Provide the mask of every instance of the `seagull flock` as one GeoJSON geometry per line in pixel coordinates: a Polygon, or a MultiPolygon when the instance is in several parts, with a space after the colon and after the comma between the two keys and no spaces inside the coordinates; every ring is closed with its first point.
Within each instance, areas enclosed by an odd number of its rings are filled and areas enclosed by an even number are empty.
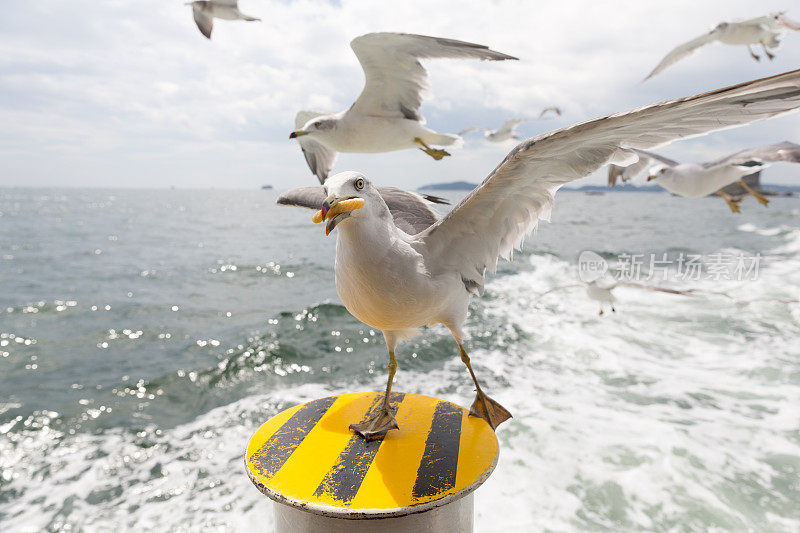
{"type": "MultiPolygon", "coordinates": [[[[534,119],[522,118],[512,118],[503,123],[500,128],[493,130],[485,127],[475,126],[463,130],[458,133],[459,137],[469,133],[483,131],[487,141],[495,143],[501,143],[510,140],[514,140],[518,141],[523,139],[517,136],[516,128],[522,123],[534,119]]],[[[540,119],[550,112],[554,113],[557,117],[563,113],[559,107],[551,106],[542,110],[537,118],[540,119]]]]}
{"type": "MultiPolygon", "coordinates": [[[[518,59],[479,44],[439,37],[387,32],[357,36],[350,45],[365,73],[364,91],[348,109],[338,112],[299,110],[290,137],[298,141],[310,169],[321,184],[289,190],[280,195],[277,204],[314,209],[313,223],[324,223],[326,236],[336,231],[335,281],[337,292],[347,310],[360,321],[382,331],[388,351],[388,379],[380,410],[369,421],[349,426],[352,431],[366,439],[379,439],[397,426],[389,401],[397,365],[395,353],[399,341],[415,336],[421,326],[443,324],[451,333],[477,392],[470,414],[483,418],[493,429],[512,415],[484,392],[475,374],[465,346],[464,324],[471,296],[483,294],[487,270],[494,273],[500,258],[510,259],[541,220],[548,220],[557,189],[609,165],[609,184],[629,180],[649,168],[649,179],[678,195],[694,197],[710,194],[773,161],[800,161],[800,146],[787,142],[746,150],[712,163],[680,164],[648,151],[669,143],[794,112],[800,107],[800,69],[731,86],[609,115],[551,131],[518,143],[476,188],[441,218],[430,206],[446,200],[392,187],[378,187],[362,172],[348,171],[330,175],[338,152],[374,153],[417,148],[437,161],[450,154],[441,148],[459,144],[461,136],[428,129],[420,110],[428,75],[420,60],[454,58],[502,61],[518,59]]],[[[800,28],[780,13],[741,22],[719,24],[711,33],[674,49],[648,77],[652,77],[704,44],[716,40],[729,44],[762,45],[769,58],[786,31],[800,28]]],[[[195,19],[204,35],[210,38],[212,18],[252,19],[239,13],[236,1],[192,2],[195,19]]],[[[460,133],[483,130],[491,143],[515,139],[515,127],[525,119],[515,117],[496,130],[472,127],[460,133]]],[[[590,298],[613,307],[612,287],[592,282],[586,289],[590,298]]],[[[539,114],[560,113],[554,106],[539,114]]],[[[649,288],[679,295],[687,292],[649,288]]],[[[752,194],[765,204],[764,197],[751,190],[752,194]]]]}
{"type": "Polygon", "coordinates": [[[769,200],[744,182],[743,177],[762,171],[769,162],[778,161],[800,163],[800,145],[786,141],[781,143],[743,150],[718,160],[697,164],[692,163],[682,164],[658,154],[632,148],[628,151],[639,160],[626,167],[610,164],[608,172],[608,185],[613,187],[619,178],[622,182],[630,181],[649,167],[648,181],[653,181],[673,194],[689,198],[696,198],[716,194],[723,197],[733,212],[740,212],[739,200],[721,190],[726,186],[738,182],[748,194],[753,196],[764,205],[768,205],[769,200]]]}

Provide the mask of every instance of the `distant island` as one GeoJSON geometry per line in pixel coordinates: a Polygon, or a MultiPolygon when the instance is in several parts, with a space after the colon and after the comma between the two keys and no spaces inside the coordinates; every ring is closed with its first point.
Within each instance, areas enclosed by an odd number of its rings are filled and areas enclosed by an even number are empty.
{"type": "Polygon", "coordinates": [[[262,185],[261,188],[263,190],[269,190],[273,189],[273,186],[271,185],[262,185]]]}
{"type": "MultiPolygon", "coordinates": [[[[421,187],[417,190],[426,191],[430,190],[447,191],[469,191],[478,186],[478,184],[464,181],[456,181],[453,182],[429,184],[421,187]]],[[[613,191],[628,192],[666,192],[664,189],[656,185],[646,185],[638,187],[630,184],[623,184],[615,186],[613,191]]],[[[584,191],[613,192],[608,186],[587,185],[577,188],[570,188],[566,187],[562,190],[579,191],[584,191]]]]}
{"type": "Polygon", "coordinates": [[[439,183],[431,184],[420,187],[417,189],[422,191],[427,190],[471,190],[477,187],[478,183],[472,183],[464,181],[454,181],[456,182],[439,183]]]}
{"type": "Polygon", "coordinates": [[[647,185],[635,186],[629,183],[618,184],[612,188],[604,185],[587,185],[580,187],[573,188],[571,187],[566,187],[561,190],[587,192],[602,192],[606,193],[613,192],[631,192],[666,193],[667,191],[661,187],[656,185],[647,185]]]}
{"type": "MultiPolygon", "coordinates": [[[[564,187],[561,191],[594,192],[602,192],[606,193],[619,192],[652,193],[668,193],[665,189],[655,184],[635,186],[629,183],[619,184],[612,188],[604,185],[587,185],[579,187],[564,187]]],[[[454,181],[456,182],[437,183],[425,185],[417,189],[421,191],[470,191],[479,185],[478,184],[464,181],[454,181]]],[[[763,184],[763,187],[768,190],[767,192],[777,195],[785,195],[789,196],[793,194],[800,193],[800,186],[789,186],[783,185],[763,184]]]]}

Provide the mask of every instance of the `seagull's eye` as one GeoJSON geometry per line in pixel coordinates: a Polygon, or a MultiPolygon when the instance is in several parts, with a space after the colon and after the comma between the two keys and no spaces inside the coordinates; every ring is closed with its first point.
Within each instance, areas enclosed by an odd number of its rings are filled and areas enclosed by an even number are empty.
{"type": "Polygon", "coordinates": [[[354,183],[356,190],[362,190],[364,187],[364,179],[362,178],[358,178],[354,183]]]}

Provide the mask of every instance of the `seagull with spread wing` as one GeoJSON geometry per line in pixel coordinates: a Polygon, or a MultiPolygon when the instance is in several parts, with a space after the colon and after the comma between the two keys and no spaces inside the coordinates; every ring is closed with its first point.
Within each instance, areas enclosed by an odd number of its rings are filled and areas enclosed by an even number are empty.
{"type": "Polygon", "coordinates": [[[438,133],[424,126],[425,121],[420,112],[423,91],[427,88],[427,73],[419,60],[434,58],[469,58],[483,60],[514,60],[518,58],[492,50],[485,46],[451,39],[400,33],[371,33],[355,38],[350,44],[363,69],[366,78],[365,87],[356,101],[345,111],[334,113],[304,110],[298,113],[295,120],[295,129],[289,136],[297,139],[312,173],[324,184],[339,152],[375,153],[418,148],[437,161],[450,153],[430,146],[450,146],[462,140],[458,135],[438,133]]]}
{"type": "Polygon", "coordinates": [[[185,3],[192,6],[194,19],[200,32],[210,40],[213,27],[213,18],[228,20],[260,21],[260,19],[245,15],[238,10],[238,0],[201,0],[185,3]]]}
{"type": "Polygon", "coordinates": [[[740,212],[739,200],[724,192],[723,187],[737,182],[751,195],[764,205],[768,205],[769,200],[744,182],[743,177],[760,171],[767,167],[769,162],[800,162],[800,145],[786,141],[780,143],[742,150],[718,160],[698,164],[694,163],[680,163],[655,153],[634,149],[629,150],[634,161],[627,167],[613,164],[609,166],[608,177],[608,186],[614,186],[619,179],[625,182],[634,178],[646,169],[650,168],[647,181],[653,181],[665,189],[677,195],[689,198],[696,198],[716,194],[723,197],[733,212],[740,212]]]}
{"type": "MultiPolygon", "coordinates": [[[[518,118],[507,119],[500,128],[493,130],[484,127],[476,126],[465,129],[459,132],[458,135],[462,136],[466,134],[479,131],[483,131],[486,139],[490,142],[499,143],[511,140],[521,140],[517,135],[516,128],[523,122],[534,120],[529,118],[518,118]]],[[[560,107],[551,106],[542,110],[536,120],[540,119],[545,115],[550,112],[558,116],[562,114],[560,107]]]]}
{"type": "Polygon", "coordinates": [[[721,22],[707,33],[680,45],[667,54],[651,73],[644,79],[647,80],[706,45],[717,41],[730,45],[746,45],[753,59],[759,62],[760,58],[752,49],[752,45],[761,45],[765,55],[771,60],[775,55],[769,51],[779,48],[783,36],[791,30],[796,31],[800,30],[800,24],[787,18],[783,11],[742,21],[732,22],[721,22]]]}
{"type": "Polygon", "coordinates": [[[512,415],[482,391],[464,347],[463,323],[466,319],[470,295],[483,293],[486,270],[495,271],[499,257],[509,258],[542,219],[548,219],[556,191],[565,184],[589,175],[606,164],[623,162],[631,157],[622,147],[649,148],[723,128],[737,126],[796,110],[800,105],[800,70],[790,72],[682,99],[668,101],[585,122],[531,138],[517,145],[480,185],[459,202],[447,215],[422,229],[422,224],[409,232],[395,224],[392,211],[377,188],[360,172],[343,172],[331,177],[324,185],[326,197],[312,220],[326,223],[326,234],[339,228],[336,250],[335,275],[336,290],[348,311],[364,323],[382,331],[389,351],[388,380],[380,412],[363,424],[353,424],[350,429],[367,439],[376,438],[397,427],[389,402],[396,367],[395,350],[399,340],[412,336],[423,325],[442,324],[452,332],[477,391],[470,413],[483,418],[494,428],[512,415]]]}

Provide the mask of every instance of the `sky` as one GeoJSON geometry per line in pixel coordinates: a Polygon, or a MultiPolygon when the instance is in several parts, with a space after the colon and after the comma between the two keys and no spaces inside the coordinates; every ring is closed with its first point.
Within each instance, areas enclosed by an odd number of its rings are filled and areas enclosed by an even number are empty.
{"type": "MultiPolygon", "coordinates": [[[[355,36],[378,31],[410,32],[472,41],[521,58],[517,61],[493,62],[444,59],[424,61],[431,83],[422,108],[429,127],[449,134],[474,125],[496,127],[513,116],[537,116],[541,108],[555,104],[565,110],[561,118],[524,123],[519,131],[527,137],[584,120],[672,98],[686,96],[800,67],[800,32],[787,35],[774,61],[753,62],[745,47],[710,45],[643,84],[642,79],[673,47],[704,32],[721,21],[748,18],[788,8],[788,16],[800,21],[800,4],[788,0],[621,2],[597,0],[490,1],[485,0],[376,2],[365,0],[321,1],[240,0],[240,11],[263,20],[258,22],[216,20],[211,42],[199,34],[184,0],[3,0],[0,44],[0,186],[101,187],[256,188],[266,183],[280,189],[316,183],[294,141],[288,139],[298,109],[337,111],[348,108],[363,88],[363,73],[348,44],[355,36]]],[[[514,144],[493,145],[475,135],[443,161],[435,161],[416,149],[378,154],[342,154],[333,171],[360,170],[378,184],[414,188],[431,182],[481,181],[502,159],[514,144]]],[[[800,113],[673,144],[658,151],[680,161],[701,161],[720,157],[743,148],[787,140],[800,142],[800,113]]],[[[781,163],[761,174],[765,183],[800,184],[800,166],[781,163]]],[[[576,185],[605,183],[599,171],[576,185]]]]}

